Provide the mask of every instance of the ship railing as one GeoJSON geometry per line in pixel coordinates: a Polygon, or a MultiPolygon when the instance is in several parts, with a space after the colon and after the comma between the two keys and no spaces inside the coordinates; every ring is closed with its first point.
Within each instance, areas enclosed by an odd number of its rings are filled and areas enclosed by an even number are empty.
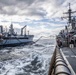
{"type": "Polygon", "coordinates": [[[56,47],[51,60],[49,71],[48,75],[75,75],[75,73],[72,68],[71,68],[69,63],[66,62],[67,59],[65,58],[61,50],[62,49],[57,48],[59,47],[57,45],[56,47]]]}

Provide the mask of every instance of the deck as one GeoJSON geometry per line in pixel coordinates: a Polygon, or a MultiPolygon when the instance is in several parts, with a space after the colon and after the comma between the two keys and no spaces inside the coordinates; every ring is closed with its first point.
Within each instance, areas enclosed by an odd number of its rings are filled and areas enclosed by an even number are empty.
{"type": "Polygon", "coordinates": [[[63,48],[61,48],[61,49],[63,53],[67,59],[69,63],[76,74],[76,47],[72,48],[66,47],[63,48]]]}

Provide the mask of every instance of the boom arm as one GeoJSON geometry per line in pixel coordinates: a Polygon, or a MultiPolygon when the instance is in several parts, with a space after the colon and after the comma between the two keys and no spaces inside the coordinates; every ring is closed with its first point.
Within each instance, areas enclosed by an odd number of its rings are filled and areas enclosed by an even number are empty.
{"type": "Polygon", "coordinates": [[[26,25],[22,28],[21,29],[21,35],[23,35],[23,30],[26,26],[26,25]]]}

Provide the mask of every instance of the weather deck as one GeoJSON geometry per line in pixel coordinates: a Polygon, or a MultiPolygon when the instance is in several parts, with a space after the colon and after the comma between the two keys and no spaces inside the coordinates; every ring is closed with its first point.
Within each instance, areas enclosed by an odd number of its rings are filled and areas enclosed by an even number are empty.
{"type": "Polygon", "coordinates": [[[76,74],[76,47],[72,48],[66,47],[63,48],[61,48],[61,49],[63,53],[67,59],[69,63],[76,74]]]}

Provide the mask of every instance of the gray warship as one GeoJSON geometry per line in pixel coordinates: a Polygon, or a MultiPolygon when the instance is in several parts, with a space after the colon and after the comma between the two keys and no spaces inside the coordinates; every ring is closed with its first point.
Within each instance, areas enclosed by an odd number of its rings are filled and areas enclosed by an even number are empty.
{"type": "Polygon", "coordinates": [[[0,47],[6,47],[10,46],[8,47],[12,46],[16,46],[22,44],[26,44],[34,42],[33,41],[33,39],[34,35],[29,35],[29,30],[27,35],[26,33],[26,24],[25,26],[21,28],[21,34],[16,34],[18,33],[14,31],[13,24],[11,24],[8,31],[4,31],[4,29],[2,25],[0,27],[0,47]],[[23,31],[25,28],[25,33],[23,35],[23,31]]]}
{"type": "Polygon", "coordinates": [[[68,14],[68,17],[64,16],[66,17],[61,17],[63,18],[67,18],[68,20],[67,26],[65,26],[65,29],[60,31],[60,33],[56,36],[56,40],[57,44],[54,52],[52,57],[49,70],[49,74],[47,75],[76,75],[76,16],[72,15],[75,13],[76,13],[76,11],[72,11],[71,6],[70,8],[70,4],[69,2],[69,7],[68,12],[63,13],[66,14],[68,14]]]}

